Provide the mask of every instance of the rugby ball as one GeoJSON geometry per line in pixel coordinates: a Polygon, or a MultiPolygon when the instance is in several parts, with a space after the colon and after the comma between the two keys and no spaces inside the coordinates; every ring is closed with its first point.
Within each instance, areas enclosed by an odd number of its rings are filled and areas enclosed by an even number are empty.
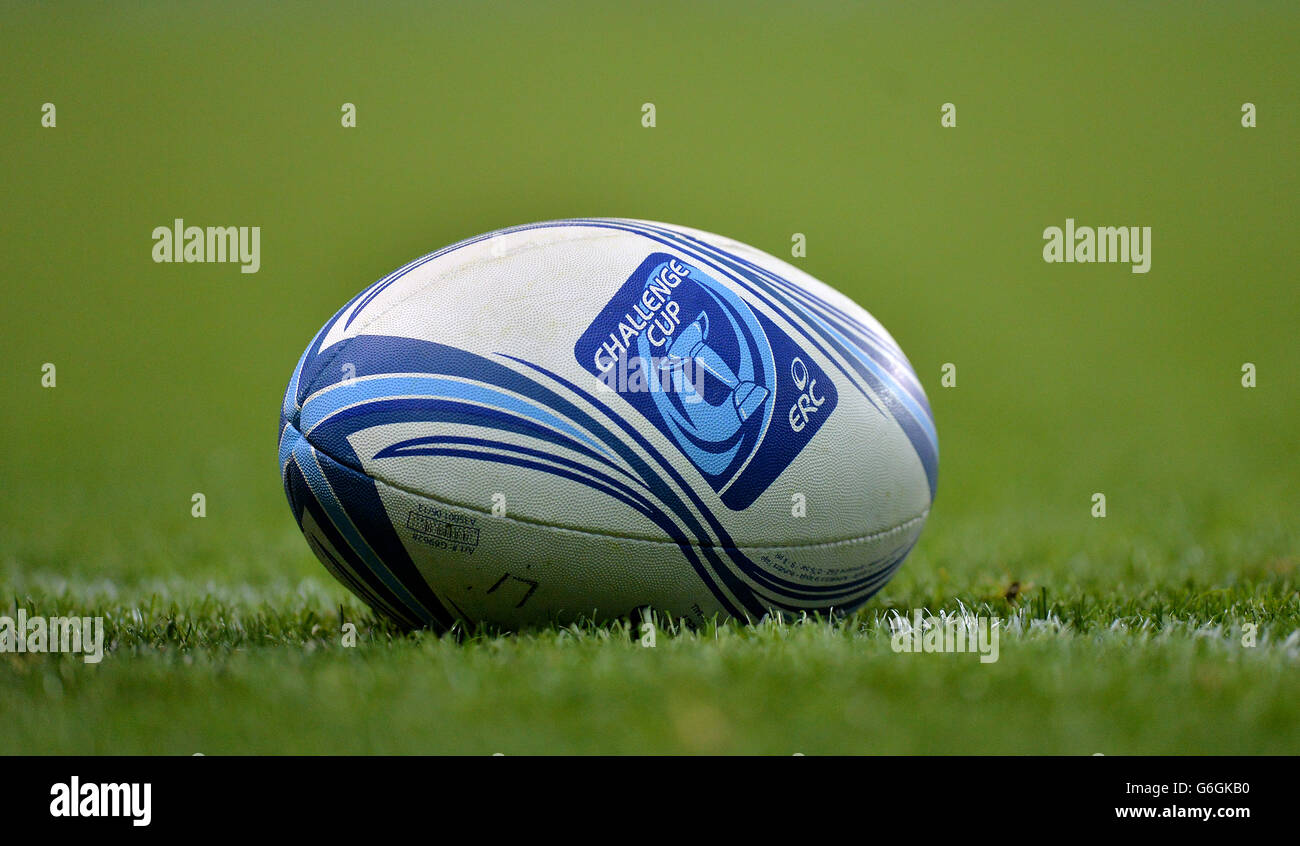
{"type": "Polygon", "coordinates": [[[389,274],[353,298],[318,331],[293,371],[280,413],[279,464],[290,507],[308,544],[327,569],[375,610],[409,626],[449,627],[458,621],[511,626],[618,617],[645,606],[698,622],[729,616],[754,621],[771,612],[837,612],[858,607],[891,577],[918,539],[936,490],[938,446],[928,401],[907,359],[889,333],[859,305],[800,270],[754,248],[716,235],[668,224],[618,219],[580,219],[538,223],[492,232],[430,253],[389,274]]]}

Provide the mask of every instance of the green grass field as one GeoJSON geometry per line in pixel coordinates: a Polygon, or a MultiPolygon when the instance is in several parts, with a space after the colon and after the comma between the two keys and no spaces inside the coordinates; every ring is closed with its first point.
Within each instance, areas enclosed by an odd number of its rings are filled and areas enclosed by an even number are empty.
{"type": "Polygon", "coordinates": [[[4,257],[0,384],[0,613],[104,615],[111,649],[98,666],[71,656],[0,654],[0,753],[1039,753],[1080,754],[1300,753],[1300,385],[1295,86],[1300,20],[1295,4],[590,4],[523,6],[139,4],[0,5],[0,243],[4,257]],[[285,382],[309,337],[349,296],[411,258],[481,231],[534,220],[593,215],[639,216],[723,233],[787,258],[793,232],[808,235],[806,269],[867,307],[901,342],[931,396],[941,445],[939,496],[920,544],[896,578],[852,619],[662,631],[650,650],[619,625],[466,636],[400,633],[376,619],[315,561],[286,507],[276,470],[276,418],[285,382]],[[915,609],[1002,618],[1000,658],[892,652],[886,616],[915,609]],[[261,225],[262,268],[152,262],[150,231],[179,217],[199,225],[261,225]],[[1041,232],[1065,222],[1153,227],[1152,267],[1044,263],[1041,232]],[[357,647],[340,645],[340,615],[361,629],[357,647]],[[343,102],[357,104],[357,128],[339,127],[343,102]],[[940,128],[940,106],[957,105],[957,127],[940,128]],[[642,103],[656,103],[658,126],[641,127],[642,103]],[[957,386],[940,387],[943,364],[956,365],[957,386]],[[1240,125],[1245,102],[1256,104],[1258,126],[1240,125]],[[57,126],[40,125],[45,102],[57,106],[57,126]],[[206,517],[191,517],[193,493],[206,496],[206,517]],[[44,364],[57,366],[57,387],[42,387],[44,364]],[[1244,363],[1256,365],[1257,386],[1242,387],[1244,363]],[[1107,495],[1107,517],[1090,513],[1097,492],[1107,495]]]}

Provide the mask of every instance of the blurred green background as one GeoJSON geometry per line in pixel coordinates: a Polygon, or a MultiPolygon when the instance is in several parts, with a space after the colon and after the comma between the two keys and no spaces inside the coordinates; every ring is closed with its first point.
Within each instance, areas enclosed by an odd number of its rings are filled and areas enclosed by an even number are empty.
{"type": "MultiPolygon", "coordinates": [[[[481,231],[542,219],[606,215],[667,221],[722,233],[788,259],[793,232],[809,239],[800,266],[859,301],[888,327],[909,355],[933,403],[941,444],[939,496],[922,542],[877,607],[996,597],[1010,581],[1115,605],[1229,590],[1272,597],[1271,614],[1293,621],[1300,495],[1297,365],[1297,68],[1300,10],[1294,3],[504,3],[124,4],[0,5],[0,215],[4,326],[0,336],[0,597],[46,596],[53,603],[137,602],[164,589],[192,597],[249,589],[258,597],[307,596],[323,609],[347,598],[311,556],[284,503],[274,460],[279,400],[293,365],[318,326],[357,290],[416,256],[481,231]],[[150,231],[180,216],[192,225],[261,225],[261,272],[245,275],[233,264],[154,264],[150,231]],[[1152,226],[1153,262],[1145,276],[1122,264],[1046,265],[1041,256],[1044,227],[1080,224],[1152,226]],[[1108,495],[1109,517],[1090,517],[1092,493],[1108,495]],[[358,127],[340,128],[342,103],[357,104],[358,127]],[[957,365],[957,388],[938,386],[943,363],[957,365]],[[940,128],[941,104],[956,104],[957,128],[940,128]],[[1258,366],[1258,388],[1241,387],[1242,363],[1258,366]],[[57,364],[58,388],[41,388],[43,363],[57,364]],[[207,518],[190,517],[192,493],[207,495],[207,518]],[[1258,128],[1240,126],[1244,102],[1257,105],[1258,128]],[[42,103],[57,106],[57,128],[40,126],[42,103]],[[657,127],[640,125],[644,102],[657,106],[657,127]]],[[[1241,705],[1176,687],[1187,667],[1171,664],[1172,703],[1211,749],[1261,749],[1264,723],[1248,721],[1226,739],[1208,721],[1241,705]]],[[[1015,702],[981,698],[978,721],[940,750],[920,720],[896,751],[988,751],[978,735],[1017,717],[1015,702]]],[[[0,742],[6,751],[77,750],[55,723],[31,723],[0,742]]],[[[1069,686],[1034,706],[1069,722],[1069,686]]],[[[1265,711],[1298,692],[1274,676],[1265,711]]],[[[1003,742],[1001,751],[1063,751],[1031,740],[1003,742]]],[[[582,749],[559,737],[533,751],[582,749]]],[[[1245,619],[1226,599],[1218,622],[1245,619]]],[[[291,750],[250,740],[231,749],[291,750]]],[[[1257,680],[1241,681],[1240,696],[1260,695],[1257,680]]],[[[736,740],[719,751],[770,749],[736,740]]],[[[1276,658],[1294,676],[1294,648],[1276,658]]],[[[1082,736],[1105,741],[1104,719],[1082,736]]],[[[1276,741],[1300,749],[1295,728],[1276,741]]]]}

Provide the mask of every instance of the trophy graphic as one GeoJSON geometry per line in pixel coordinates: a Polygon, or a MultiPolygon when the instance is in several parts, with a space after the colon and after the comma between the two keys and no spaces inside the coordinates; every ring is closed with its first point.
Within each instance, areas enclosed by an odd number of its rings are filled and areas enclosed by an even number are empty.
{"type": "Polygon", "coordinates": [[[681,404],[665,404],[671,411],[671,420],[696,442],[706,444],[723,444],[729,441],[752,415],[761,409],[771,392],[753,381],[753,364],[742,348],[740,375],[708,344],[710,321],[707,313],[702,311],[694,321],[683,328],[660,363],[660,370],[669,373],[673,390],[681,400],[681,404]],[[706,372],[729,389],[728,394],[717,404],[708,403],[698,389],[706,372]]]}

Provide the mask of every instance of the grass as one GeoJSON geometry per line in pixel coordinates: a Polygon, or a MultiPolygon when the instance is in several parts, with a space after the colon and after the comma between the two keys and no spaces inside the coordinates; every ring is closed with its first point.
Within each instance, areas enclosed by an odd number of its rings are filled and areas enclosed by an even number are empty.
{"type": "Polygon", "coordinates": [[[0,655],[1,753],[116,754],[382,753],[477,754],[741,753],[746,754],[1048,753],[1057,754],[1293,754],[1300,750],[1300,724],[1294,718],[1300,691],[1300,607],[1293,561],[1283,561],[1275,575],[1215,589],[1192,581],[1130,595],[1024,585],[1014,599],[913,583],[846,619],[717,623],[695,631],[661,621],[654,648],[643,647],[627,622],[504,633],[404,633],[380,621],[318,580],[235,588],[177,580],[120,587],[117,583],[8,578],[29,614],[103,616],[110,650],[103,663],[89,667],[78,656],[0,655]],[[982,664],[974,654],[905,654],[892,651],[889,618],[912,610],[997,617],[1001,631],[998,661],[982,664]],[[342,621],[358,625],[356,646],[341,645],[342,621]],[[1256,626],[1253,646],[1243,645],[1243,626],[1256,626]]]}
{"type": "MultiPolygon", "coordinates": [[[[1014,499],[999,507],[958,494],[940,502],[922,543],[894,580],[859,613],[843,621],[775,621],[659,631],[654,649],[641,647],[626,623],[508,632],[404,633],[374,617],[318,568],[286,513],[249,522],[238,543],[221,541],[241,526],[230,517],[174,518],[115,540],[108,532],[46,534],[9,530],[2,547],[13,551],[0,567],[0,614],[103,616],[110,650],[101,664],[88,665],[76,656],[0,654],[0,753],[82,754],[398,753],[527,754],[671,753],[1294,754],[1300,751],[1300,583],[1294,526],[1277,506],[1290,480],[1278,475],[1270,486],[1241,476],[1215,494],[1143,497],[1104,519],[1091,518],[1086,497],[1071,510],[1014,499]],[[972,654],[894,653],[888,619],[915,611],[986,615],[1000,620],[999,659],[988,665],[972,654]],[[357,625],[356,646],[341,645],[342,621],[357,625]],[[1256,626],[1253,646],[1243,645],[1244,626],[1256,626]]],[[[1150,468],[1160,490],[1178,489],[1181,468],[1150,468]]],[[[147,507],[126,495],[103,507],[108,517],[147,507]]],[[[1062,467],[1045,489],[1065,486],[1075,470],[1062,467]]]]}

